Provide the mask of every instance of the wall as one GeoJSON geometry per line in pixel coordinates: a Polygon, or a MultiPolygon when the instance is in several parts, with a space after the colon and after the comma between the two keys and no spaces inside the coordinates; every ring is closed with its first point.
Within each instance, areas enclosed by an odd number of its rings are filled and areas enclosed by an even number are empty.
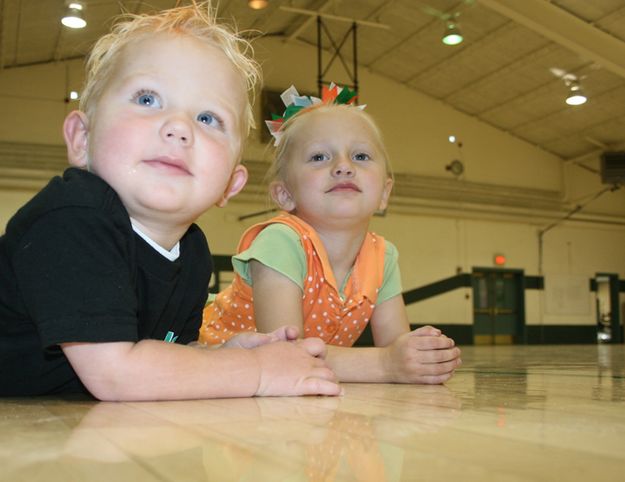
{"type": "MultiPolygon", "coordinates": [[[[375,217],[371,228],[394,242],[399,248],[404,289],[416,288],[479,267],[493,266],[493,254],[504,253],[508,260],[506,267],[522,269],[528,275],[566,275],[591,278],[598,271],[614,273],[625,279],[625,192],[608,192],[590,203],[570,221],[559,222],[575,206],[586,203],[602,188],[598,176],[573,164],[566,164],[552,155],[436,101],[363,69],[360,73],[361,101],[381,125],[397,177],[397,192],[385,217],[375,217]],[[456,180],[444,167],[454,158],[460,158],[466,165],[465,175],[456,180]],[[539,261],[539,231],[553,223],[558,225],[544,234],[542,266],[539,261]],[[447,136],[454,133],[462,143],[462,147],[448,143],[447,136]]],[[[0,150],[0,226],[4,226],[12,213],[43,185],[43,181],[25,174],[38,153],[48,152],[46,145],[62,145],[61,126],[64,115],[77,104],[63,102],[68,88],[78,89],[81,81],[81,64],[73,62],[0,71],[0,145],[13,143],[28,144],[35,154],[15,157],[23,166],[6,167],[0,150]],[[30,178],[25,182],[9,179],[10,172],[30,178]]],[[[223,209],[212,209],[197,221],[207,233],[213,254],[232,254],[242,231],[263,216],[239,222],[238,217],[268,208],[260,181],[269,154],[255,131],[243,157],[258,171],[244,194],[223,209]]],[[[316,51],[312,47],[271,38],[260,41],[255,48],[265,70],[265,84],[273,90],[282,90],[293,83],[303,92],[316,92],[316,51]]],[[[472,323],[471,289],[461,288],[408,307],[412,323],[452,324],[467,325],[472,323]]],[[[546,312],[544,291],[526,291],[526,316],[528,325],[594,325],[594,295],[588,291],[588,314],[560,315],[546,312]]],[[[597,168],[598,159],[590,157],[585,164],[597,168]]],[[[259,127],[264,128],[257,103],[259,127]]],[[[344,80],[342,72],[335,72],[337,80],[344,80]]],[[[60,158],[57,171],[61,172],[63,163],[60,158]]]]}

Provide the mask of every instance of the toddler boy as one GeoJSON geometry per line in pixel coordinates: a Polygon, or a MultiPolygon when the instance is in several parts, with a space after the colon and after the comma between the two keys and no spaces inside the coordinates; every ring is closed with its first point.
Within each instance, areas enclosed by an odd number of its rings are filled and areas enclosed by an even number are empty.
{"type": "Polygon", "coordinates": [[[61,177],[56,177],[10,220],[0,242],[0,395],[35,395],[87,391],[100,400],[152,400],[265,395],[338,394],[340,390],[324,361],[325,347],[319,339],[294,343],[279,341],[295,338],[292,328],[236,340],[232,349],[207,350],[184,345],[196,340],[212,268],[205,236],[193,221],[212,205],[222,206],[246,184],[247,172],[239,162],[252,119],[249,95],[260,75],[257,65],[248,55],[249,45],[226,26],[216,23],[210,4],[194,4],[149,15],[140,15],[118,24],[94,46],[87,64],[87,77],[79,111],[69,113],[62,128],[71,166],[61,177]]]}

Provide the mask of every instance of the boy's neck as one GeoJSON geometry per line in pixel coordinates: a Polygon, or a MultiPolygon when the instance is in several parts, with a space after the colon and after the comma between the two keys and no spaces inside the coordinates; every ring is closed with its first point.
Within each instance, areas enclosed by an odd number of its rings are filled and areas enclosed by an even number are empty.
{"type": "Polygon", "coordinates": [[[131,223],[134,230],[147,241],[153,243],[158,246],[166,252],[171,252],[178,244],[180,240],[188,228],[188,226],[183,229],[173,227],[169,229],[159,225],[155,228],[152,226],[141,222],[131,217],[131,223]]]}
{"type": "Polygon", "coordinates": [[[161,246],[143,232],[134,224],[131,225],[135,233],[141,237],[148,244],[155,250],[164,257],[170,261],[174,261],[178,259],[180,255],[180,246],[178,242],[171,250],[167,250],[161,246]]]}

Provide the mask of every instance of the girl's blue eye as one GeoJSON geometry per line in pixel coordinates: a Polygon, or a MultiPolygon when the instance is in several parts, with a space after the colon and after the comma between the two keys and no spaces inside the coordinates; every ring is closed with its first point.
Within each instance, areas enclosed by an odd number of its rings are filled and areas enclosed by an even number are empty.
{"type": "Polygon", "coordinates": [[[354,155],[354,160],[360,161],[364,161],[372,159],[371,158],[368,154],[364,153],[359,153],[354,155]]]}
{"type": "Polygon", "coordinates": [[[142,106],[159,108],[163,106],[161,104],[160,97],[155,92],[149,91],[139,91],[134,97],[134,102],[142,106]]]}
{"type": "Polygon", "coordinates": [[[327,159],[327,157],[325,154],[319,153],[317,154],[313,154],[310,159],[312,161],[323,161],[327,159]]]}
{"type": "Polygon", "coordinates": [[[203,112],[197,115],[197,119],[199,122],[210,126],[219,128],[223,127],[223,123],[221,119],[215,115],[209,112],[203,112]]]}

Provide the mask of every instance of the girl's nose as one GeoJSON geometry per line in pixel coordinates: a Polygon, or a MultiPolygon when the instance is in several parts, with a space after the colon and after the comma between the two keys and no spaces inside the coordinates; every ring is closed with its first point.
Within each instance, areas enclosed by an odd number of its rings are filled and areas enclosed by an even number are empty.
{"type": "Polygon", "coordinates": [[[342,156],[336,163],[333,167],[333,176],[353,176],[354,170],[352,162],[348,159],[342,156]]]}
{"type": "Polygon", "coordinates": [[[177,142],[184,146],[192,145],[194,139],[192,129],[188,121],[181,116],[172,116],[164,123],[160,133],[167,142],[177,142]]]}

